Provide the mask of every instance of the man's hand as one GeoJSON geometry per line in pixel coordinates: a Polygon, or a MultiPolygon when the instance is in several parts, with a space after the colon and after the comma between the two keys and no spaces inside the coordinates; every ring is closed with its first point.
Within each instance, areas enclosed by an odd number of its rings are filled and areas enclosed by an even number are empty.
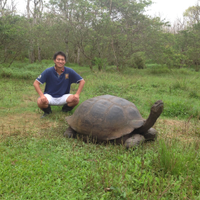
{"type": "Polygon", "coordinates": [[[74,96],[73,94],[73,98],[75,101],[79,101],[79,96],[80,95],[76,94],[74,96]]]}
{"type": "Polygon", "coordinates": [[[42,103],[47,104],[48,104],[48,102],[47,98],[43,95],[44,96],[40,96],[42,97],[40,98],[42,103]]]}

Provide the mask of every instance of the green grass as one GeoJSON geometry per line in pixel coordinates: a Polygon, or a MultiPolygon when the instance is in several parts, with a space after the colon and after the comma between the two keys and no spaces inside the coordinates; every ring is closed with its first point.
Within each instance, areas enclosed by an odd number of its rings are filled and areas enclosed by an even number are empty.
{"type": "MultiPolygon", "coordinates": [[[[120,146],[87,144],[77,140],[69,139],[67,140],[59,137],[51,139],[45,138],[8,138],[2,143],[0,148],[2,161],[0,165],[1,182],[0,183],[0,193],[1,199],[160,199],[160,197],[171,199],[183,199],[188,196],[191,198],[197,197],[199,188],[199,178],[197,173],[199,169],[199,157],[195,157],[192,170],[187,168],[190,173],[185,178],[184,176],[188,171],[179,165],[175,172],[170,168],[172,163],[163,164],[168,160],[158,160],[167,156],[170,161],[175,161],[170,158],[169,152],[163,153],[163,147],[158,148],[159,152],[155,153],[155,147],[148,147],[140,148],[134,151],[130,150],[128,151],[120,146]]],[[[189,166],[189,162],[194,157],[186,157],[183,161],[189,166]]],[[[173,151],[181,150],[176,147],[173,151]]],[[[178,164],[183,164],[180,159],[178,164]]]]}
{"type": "MultiPolygon", "coordinates": [[[[38,96],[33,87],[34,80],[45,68],[53,65],[49,60],[41,63],[30,64],[16,62],[8,70],[4,66],[0,66],[0,146],[0,199],[84,199],[132,199],[196,199],[200,199],[200,163],[199,146],[200,130],[199,119],[200,109],[199,100],[200,94],[199,90],[200,82],[198,78],[199,72],[183,69],[179,70],[175,69],[167,70],[156,65],[149,66],[143,70],[127,68],[120,72],[116,71],[114,67],[107,67],[105,71],[99,72],[95,66],[92,73],[88,67],[82,67],[70,64],[69,66],[79,73],[87,81],[80,97],[80,103],[91,97],[107,94],[119,96],[135,103],[144,118],[148,116],[152,104],[158,99],[162,99],[164,103],[164,111],[155,126],[159,134],[156,142],[148,142],[135,150],[127,150],[120,145],[84,143],[81,139],[67,139],[62,136],[68,126],[65,120],[66,113],[60,112],[61,108],[54,106],[52,115],[45,119],[39,120],[42,113],[37,107],[36,102],[38,96]]],[[[71,90],[73,94],[76,90],[78,85],[73,84],[71,90]]],[[[73,114],[74,110],[67,115],[73,114]]]]}

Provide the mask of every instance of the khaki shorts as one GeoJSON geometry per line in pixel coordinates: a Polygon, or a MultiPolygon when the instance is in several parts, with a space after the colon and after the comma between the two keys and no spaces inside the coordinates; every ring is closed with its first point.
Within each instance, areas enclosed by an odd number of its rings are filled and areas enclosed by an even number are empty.
{"type": "Polygon", "coordinates": [[[72,94],[66,94],[61,97],[56,98],[51,96],[52,95],[46,94],[43,95],[48,99],[49,105],[56,106],[61,106],[67,103],[67,98],[72,94]]]}

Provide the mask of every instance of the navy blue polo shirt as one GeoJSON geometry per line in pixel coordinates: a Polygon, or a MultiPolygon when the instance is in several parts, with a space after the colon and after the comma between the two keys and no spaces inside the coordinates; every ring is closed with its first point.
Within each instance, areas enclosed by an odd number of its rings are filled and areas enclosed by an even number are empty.
{"type": "Polygon", "coordinates": [[[72,69],[67,67],[64,67],[64,70],[62,74],[60,76],[56,71],[54,66],[49,68],[48,68],[42,72],[42,73],[36,80],[40,82],[42,84],[46,83],[45,87],[44,94],[49,94],[53,97],[60,97],[64,95],[65,94],[69,94],[70,90],[70,87],[72,83],[79,83],[83,78],[72,69]]]}

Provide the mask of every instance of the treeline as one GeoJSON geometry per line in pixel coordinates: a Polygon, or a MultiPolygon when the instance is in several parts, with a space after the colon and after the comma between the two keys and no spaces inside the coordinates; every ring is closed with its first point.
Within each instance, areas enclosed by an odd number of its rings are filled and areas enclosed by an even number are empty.
{"type": "Polygon", "coordinates": [[[91,66],[98,65],[100,71],[105,65],[114,65],[119,68],[128,67],[143,68],[146,62],[155,62],[159,64],[164,64],[168,67],[189,67],[193,65],[198,70],[200,63],[200,23],[197,17],[194,21],[194,16],[198,16],[200,9],[198,5],[188,8],[185,13],[186,22],[184,28],[174,31],[168,22],[163,21],[158,17],[150,17],[145,14],[145,9],[153,3],[149,0],[54,0],[50,0],[46,3],[42,0],[26,0],[26,12],[22,15],[16,15],[16,5],[6,6],[7,0],[1,0],[0,5],[0,63],[7,63],[10,65],[15,60],[25,60],[29,59],[31,63],[45,59],[52,59],[52,55],[59,50],[63,51],[67,54],[68,62],[91,66]]]}

